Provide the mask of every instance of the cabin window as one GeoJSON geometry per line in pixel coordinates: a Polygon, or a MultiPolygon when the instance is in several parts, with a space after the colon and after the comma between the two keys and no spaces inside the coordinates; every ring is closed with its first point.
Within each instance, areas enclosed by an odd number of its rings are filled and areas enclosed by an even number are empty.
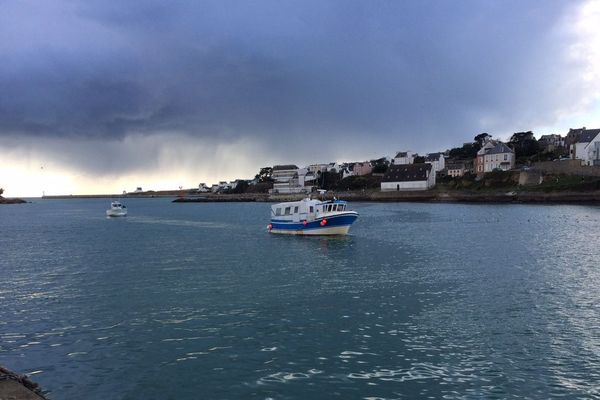
{"type": "Polygon", "coordinates": [[[290,215],[291,213],[291,207],[286,207],[284,213],[284,215],[290,215]]]}
{"type": "Polygon", "coordinates": [[[315,207],[311,206],[309,208],[310,213],[313,213],[314,212],[314,208],[315,207]]]}
{"type": "Polygon", "coordinates": [[[281,214],[281,208],[277,208],[275,214],[275,215],[280,216],[281,214]]]}
{"type": "Polygon", "coordinates": [[[294,209],[294,213],[297,214],[299,209],[298,206],[295,206],[294,209]]]}

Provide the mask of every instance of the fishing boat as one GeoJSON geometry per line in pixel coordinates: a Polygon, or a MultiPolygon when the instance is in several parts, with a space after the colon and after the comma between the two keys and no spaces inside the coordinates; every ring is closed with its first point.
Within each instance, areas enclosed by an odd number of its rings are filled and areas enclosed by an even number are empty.
{"type": "Polygon", "coordinates": [[[110,209],[106,210],[106,215],[109,217],[122,217],[127,215],[127,210],[126,206],[121,203],[117,201],[112,201],[110,209]]]}
{"type": "Polygon", "coordinates": [[[358,218],[358,212],[349,210],[347,202],[337,199],[325,201],[307,198],[300,201],[288,202],[276,204],[271,207],[271,220],[267,228],[272,233],[281,234],[304,235],[343,235],[347,234],[351,225],[358,218]]]}

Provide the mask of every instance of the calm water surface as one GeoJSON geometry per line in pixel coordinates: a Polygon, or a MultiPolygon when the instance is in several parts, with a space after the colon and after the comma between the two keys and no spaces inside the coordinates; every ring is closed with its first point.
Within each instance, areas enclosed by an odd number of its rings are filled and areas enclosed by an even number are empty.
{"type": "Polygon", "coordinates": [[[600,206],[548,206],[429,204],[354,204],[360,216],[347,238],[310,238],[277,236],[266,233],[270,204],[174,204],[166,199],[127,200],[130,215],[123,219],[105,219],[108,200],[37,200],[32,204],[0,207],[0,364],[32,375],[54,399],[264,399],[533,398],[600,398],[600,206]]]}

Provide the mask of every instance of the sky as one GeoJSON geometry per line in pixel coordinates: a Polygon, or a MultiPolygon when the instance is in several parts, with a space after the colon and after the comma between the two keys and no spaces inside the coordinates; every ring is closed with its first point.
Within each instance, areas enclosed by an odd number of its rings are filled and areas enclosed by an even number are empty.
{"type": "Polygon", "coordinates": [[[0,1],[0,185],[8,196],[38,196],[52,194],[119,193],[141,187],[155,190],[170,189],[239,178],[252,178],[262,166],[284,163],[306,164],[335,161],[358,161],[392,155],[397,151],[433,152],[461,146],[483,131],[505,140],[514,132],[532,129],[535,134],[562,133],[577,127],[600,128],[600,1],[544,0],[387,1],[365,0],[149,1],[108,2],[100,0],[0,1]]]}

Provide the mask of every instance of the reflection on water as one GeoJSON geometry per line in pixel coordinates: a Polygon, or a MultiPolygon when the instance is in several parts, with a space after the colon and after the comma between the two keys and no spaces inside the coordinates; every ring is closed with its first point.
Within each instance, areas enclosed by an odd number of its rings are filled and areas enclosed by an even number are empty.
{"type": "Polygon", "coordinates": [[[135,199],[128,202],[130,216],[118,222],[104,220],[105,201],[48,201],[0,211],[3,230],[12,234],[0,237],[0,269],[4,284],[0,286],[0,360],[13,369],[33,374],[53,398],[124,399],[171,398],[323,398],[395,399],[400,398],[592,398],[600,396],[600,270],[600,232],[597,228],[599,207],[586,206],[455,205],[433,204],[356,204],[361,215],[347,237],[300,237],[269,234],[265,228],[270,204],[176,204],[154,199],[135,199]]]}

